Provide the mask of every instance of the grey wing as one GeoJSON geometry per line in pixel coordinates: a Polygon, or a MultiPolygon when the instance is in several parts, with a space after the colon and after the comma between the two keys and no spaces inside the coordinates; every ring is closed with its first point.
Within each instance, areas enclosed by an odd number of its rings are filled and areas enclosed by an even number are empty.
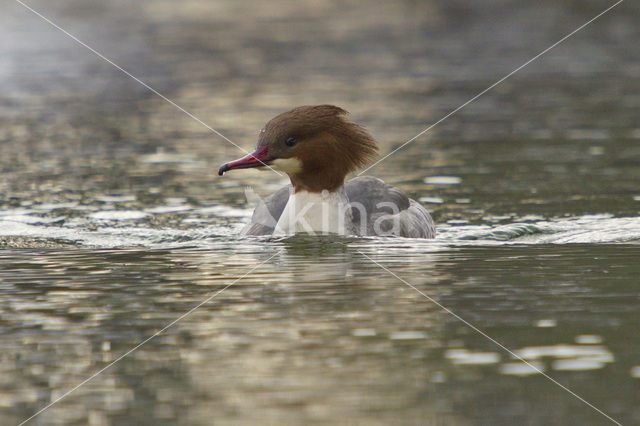
{"type": "Polygon", "coordinates": [[[429,213],[417,202],[407,197],[401,190],[389,185],[377,178],[368,176],[354,178],[345,184],[348,199],[352,207],[352,214],[353,222],[361,235],[393,235],[411,238],[435,238],[435,225],[429,213]]]}
{"type": "Polygon", "coordinates": [[[264,199],[261,199],[254,211],[251,220],[241,231],[241,235],[268,235],[272,234],[279,219],[287,203],[291,189],[291,185],[287,185],[264,199]]]}
{"type": "Polygon", "coordinates": [[[409,208],[398,213],[398,222],[400,225],[400,236],[410,238],[435,238],[436,231],[434,221],[426,209],[420,204],[413,199],[409,199],[410,204],[409,208]]]}

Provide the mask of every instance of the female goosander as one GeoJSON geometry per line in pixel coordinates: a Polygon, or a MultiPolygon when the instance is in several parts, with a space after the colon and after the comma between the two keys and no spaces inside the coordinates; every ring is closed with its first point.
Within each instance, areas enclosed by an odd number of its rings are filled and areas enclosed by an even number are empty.
{"type": "Polygon", "coordinates": [[[277,116],[268,122],[260,133],[256,151],[242,158],[225,164],[219,170],[218,174],[223,175],[228,170],[269,166],[284,172],[289,176],[291,183],[260,202],[242,233],[246,235],[287,235],[299,232],[347,235],[391,235],[414,238],[434,238],[435,226],[430,214],[418,203],[396,188],[386,184],[378,178],[366,176],[353,178],[345,183],[345,176],[372,161],[377,152],[377,144],[365,128],[348,120],[344,109],[331,105],[299,106],[277,116]]]}

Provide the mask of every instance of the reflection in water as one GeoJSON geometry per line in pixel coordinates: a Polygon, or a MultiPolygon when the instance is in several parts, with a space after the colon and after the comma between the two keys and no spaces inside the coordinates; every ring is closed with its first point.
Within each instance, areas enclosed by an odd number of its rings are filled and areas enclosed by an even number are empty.
{"type": "MultiPolygon", "coordinates": [[[[310,240],[285,243],[306,246],[309,252],[283,254],[231,288],[167,334],[156,339],[73,395],[76,401],[115,394],[109,406],[97,405],[110,413],[129,413],[135,417],[175,418],[184,410],[172,396],[179,385],[182,403],[191,406],[183,420],[208,418],[212,407],[219,407],[232,418],[258,420],[256,406],[280,417],[282,408],[293,407],[292,419],[306,417],[309,412],[320,419],[329,417],[345,401],[344,412],[350,416],[369,405],[394,406],[400,403],[386,400],[403,378],[380,382],[386,371],[366,372],[395,349],[392,340],[406,342],[408,338],[392,334],[405,330],[423,330],[421,352],[434,345],[424,338],[438,334],[430,309],[406,303],[414,296],[392,297],[392,292],[371,276],[347,272],[355,265],[341,260],[348,250],[343,244],[322,243],[314,247],[310,240]],[[147,398],[162,406],[163,398],[172,400],[158,413],[138,409],[147,398]],[[357,390],[372,386],[379,388],[369,401],[358,401],[357,390]],[[344,377],[345,368],[352,370],[351,383],[340,392],[335,389],[336,381],[344,377]],[[334,268],[334,274],[316,275],[313,281],[300,280],[315,270],[334,268]],[[409,314],[417,308],[423,314],[406,324],[397,313],[409,314]],[[352,331],[375,326],[376,336],[362,336],[352,331]]],[[[19,297],[12,299],[6,321],[23,330],[13,337],[13,345],[3,345],[11,356],[6,368],[8,376],[20,375],[21,387],[30,391],[26,397],[11,395],[10,406],[32,407],[47,402],[182,312],[266,256],[264,247],[257,251],[240,251],[217,256],[211,251],[143,252],[139,251],[42,253],[38,263],[23,262],[21,252],[3,256],[2,280],[8,286],[20,288],[24,279],[32,274],[41,278],[29,285],[38,295],[18,290],[19,297]],[[41,389],[40,375],[58,378],[41,389]],[[25,374],[16,363],[27,363],[35,374],[25,374]],[[220,273],[223,258],[225,274],[220,273]]],[[[51,407],[50,418],[82,419],[89,414],[74,403],[51,407]]]]}
{"type": "Polygon", "coordinates": [[[1,254],[0,273],[4,306],[2,321],[3,417],[14,422],[55,398],[278,250],[285,250],[192,314],[42,415],[45,422],[84,422],[90,419],[164,420],[199,423],[214,419],[244,421],[328,421],[337,417],[362,421],[391,421],[396,418],[466,423],[480,418],[504,421],[522,416],[543,424],[552,415],[600,422],[600,418],[564,392],[447,314],[359,254],[366,253],[613,416],[631,416],[619,407],[637,405],[637,392],[616,393],[611,390],[635,386],[630,371],[637,363],[638,342],[630,338],[637,326],[637,304],[629,303],[638,291],[637,246],[572,246],[438,247],[425,250],[407,249],[395,242],[297,237],[279,241],[232,244],[211,249],[123,250],[6,251],[1,254]],[[521,386],[526,386],[528,406],[522,406],[521,386]],[[486,394],[494,394],[499,400],[488,402],[486,394]]]}

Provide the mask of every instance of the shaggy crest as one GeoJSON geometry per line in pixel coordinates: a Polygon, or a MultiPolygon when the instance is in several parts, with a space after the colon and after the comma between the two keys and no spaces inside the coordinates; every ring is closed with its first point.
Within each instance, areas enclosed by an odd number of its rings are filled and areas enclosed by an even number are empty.
{"type": "Polygon", "coordinates": [[[364,127],[346,119],[347,111],[334,105],[320,105],[316,106],[300,106],[277,116],[268,122],[259,137],[258,148],[268,146],[270,157],[284,159],[293,158],[301,161],[301,169],[289,174],[293,185],[296,191],[301,189],[313,192],[319,192],[325,189],[331,191],[343,185],[346,175],[368,164],[375,158],[378,149],[376,142],[364,127]],[[296,141],[294,147],[287,146],[286,141],[292,139],[296,141]]]}

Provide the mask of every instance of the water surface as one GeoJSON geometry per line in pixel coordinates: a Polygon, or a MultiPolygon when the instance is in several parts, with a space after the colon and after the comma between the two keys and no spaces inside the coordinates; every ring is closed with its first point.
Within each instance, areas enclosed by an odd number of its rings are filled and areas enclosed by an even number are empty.
{"type": "MultiPolygon", "coordinates": [[[[251,213],[246,186],[262,197],[287,182],[273,173],[247,170],[216,177],[219,165],[243,153],[15,3],[8,2],[0,15],[3,90],[0,96],[0,371],[0,423],[17,424],[208,298],[218,295],[34,419],[33,424],[203,424],[218,423],[331,424],[607,424],[611,421],[461,321],[467,321],[622,424],[640,423],[640,301],[640,188],[639,59],[638,6],[626,2],[369,172],[402,188],[434,214],[439,236],[433,241],[385,238],[240,238],[236,233],[251,213]]],[[[336,103],[351,111],[353,119],[369,127],[386,154],[607,7],[608,2],[379,2],[364,8],[360,2],[230,2],[170,1],[89,3],[69,0],[53,4],[38,0],[29,4],[248,150],[254,146],[259,128],[274,114],[299,104],[336,103]]]]}

